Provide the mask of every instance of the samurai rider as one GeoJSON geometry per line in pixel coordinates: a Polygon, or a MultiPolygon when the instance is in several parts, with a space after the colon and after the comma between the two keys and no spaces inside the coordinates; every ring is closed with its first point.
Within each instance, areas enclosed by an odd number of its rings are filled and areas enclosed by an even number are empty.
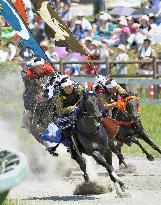
{"type": "Polygon", "coordinates": [[[21,70],[22,77],[24,84],[25,90],[23,94],[24,105],[25,109],[22,119],[22,127],[26,128],[29,132],[30,133],[40,142],[40,137],[39,137],[42,130],[44,130],[42,121],[41,123],[38,122],[39,119],[44,119],[44,113],[47,109],[47,105],[46,104],[45,109],[39,109],[45,106],[40,103],[40,102],[42,98],[42,93],[43,87],[48,81],[51,76],[54,75],[54,68],[48,64],[47,64],[43,58],[39,58],[35,57],[29,62],[28,63],[28,68],[25,70],[21,70]],[[41,126],[37,125],[41,124],[41,126]]]}
{"type": "Polygon", "coordinates": [[[127,95],[128,95],[127,91],[117,83],[116,82],[115,80],[111,79],[106,79],[106,77],[99,75],[100,76],[96,77],[96,80],[94,85],[96,93],[98,97],[100,108],[104,114],[113,117],[111,118],[115,118],[116,113],[118,105],[118,96],[123,97],[127,95]]]}
{"type": "Polygon", "coordinates": [[[55,117],[53,121],[49,125],[42,135],[42,143],[50,142],[52,143],[54,142],[59,144],[57,146],[53,147],[49,147],[48,150],[50,154],[55,155],[55,151],[57,147],[60,143],[61,143],[70,148],[72,143],[71,139],[71,135],[73,135],[73,131],[75,123],[76,115],[76,114],[78,110],[77,104],[78,104],[83,94],[83,88],[78,84],[73,81],[66,75],[65,75],[61,77],[61,80],[59,85],[60,87],[60,91],[58,95],[54,97],[55,107],[56,105],[55,117]]]}

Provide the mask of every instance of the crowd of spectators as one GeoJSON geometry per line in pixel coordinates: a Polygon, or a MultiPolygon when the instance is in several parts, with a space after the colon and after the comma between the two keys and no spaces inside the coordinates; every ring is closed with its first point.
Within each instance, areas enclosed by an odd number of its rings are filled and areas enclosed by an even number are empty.
{"type": "MultiPolygon", "coordinates": [[[[143,15],[138,18],[134,18],[133,16],[121,16],[118,18],[114,18],[104,10],[93,17],[87,18],[86,14],[82,11],[73,16],[71,10],[71,1],[50,0],[51,2],[56,8],[58,13],[65,23],[71,30],[82,45],[88,55],[88,56],[82,56],[74,52],[70,49],[56,47],[45,31],[45,24],[42,19],[33,12],[33,8],[30,0],[24,0],[27,10],[30,28],[52,63],[63,60],[70,64],[65,64],[65,72],[69,74],[78,75],[82,74],[87,75],[93,75],[97,70],[99,74],[107,75],[107,64],[103,63],[94,66],[86,63],[85,65],[79,64],[71,64],[69,63],[75,61],[87,61],[89,56],[92,61],[93,60],[97,60],[106,62],[111,59],[118,61],[128,61],[130,58],[127,53],[133,48],[138,50],[138,59],[150,60],[156,57],[156,52],[152,49],[151,44],[161,43],[161,26],[160,19],[161,3],[157,4],[158,8],[157,14],[150,13],[149,15],[143,15]]],[[[15,35],[14,31],[10,32],[11,37],[6,37],[9,28],[3,29],[3,17],[0,18],[1,36],[1,40],[6,39],[12,39],[9,44],[7,40],[6,47],[0,50],[0,61],[11,60],[18,57],[16,53],[17,46],[13,39],[15,35]]],[[[136,67],[136,73],[141,74],[152,74],[152,67],[147,64],[141,64],[136,67]]],[[[128,74],[128,66],[124,64],[118,64],[112,68],[114,72],[119,75],[124,74],[128,74]]],[[[21,52],[23,58],[30,56],[30,50],[23,48],[23,53],[21,52]]],[[[151,1],[150,7],[155,6],[156,1],[151,1]]],[[[57,69],[60,69],[59,65],[55,65],[57,69]]],[[[76,0],[73,2],[80,2],[76,0]]]]}

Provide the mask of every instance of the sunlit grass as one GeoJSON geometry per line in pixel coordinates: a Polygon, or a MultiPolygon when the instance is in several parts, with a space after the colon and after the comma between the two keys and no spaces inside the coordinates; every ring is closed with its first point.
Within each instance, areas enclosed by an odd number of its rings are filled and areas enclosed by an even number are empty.
{"type": "Polygon", "coordinates": [[[26,204],[18,200],[16,200],[8,199],[4,201],[2,205],[26,205],[26,204]]]}
{"type": "MultiPolygon", "coordinates": [[[[142,107],[141,118],[143,125],[145,129],[154,143],[160,147],[161,147],[161,120],[160,122],[161,116],[161,105],[143,105],[142,107]]],[[[131,147],[124,145],[123,150],[123,152],[127,155],[141,155],[143,154],[141,150],[136,145],[132,145],[131,147]]],[[[161,155],[158,153],[154,150],[148,145],[146,143],[142,143],[144,141],[140,141],[149,152],[153,154],[155,157],[159,157],[161,155]]]]}

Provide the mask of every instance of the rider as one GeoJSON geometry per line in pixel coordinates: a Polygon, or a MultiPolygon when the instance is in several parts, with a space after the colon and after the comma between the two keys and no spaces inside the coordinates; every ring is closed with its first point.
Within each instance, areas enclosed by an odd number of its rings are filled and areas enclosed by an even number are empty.
{"type": "Polygon", "coordinates": [[[28,63],[28,67],[26,70],[22,70],[21,72],[23,81],[24,81],[25,90],[23,94],[24,104],[25,110],[24,114],[22,118],[22,127],[24,127],[28,129],[30,132],[31,118],[31,112],[34,111],[35,108],[42,96],[43,85],[47,83],[49,79],[49,75],[50,76],[54,75],[54,69],[51,65],[47,64],[43,58],[35,57],[29,62],[28,63]]]}
{"type": "Polygon", "coordinates": [[[60,93],[56,98],[56,105],[57,111],[56,111],[58,115],[68,114],[75,110],[77,102],[81,99],[80,98],[83,94],[83,88],[81,86],[77,84],[68,77],[70,76],[64,76],[61,81],[60,84],[60,93]]]}
{"type": "Polygon", "coordinates": [[[96,93],[98,96],[100,106],[104,113],[106,113],[106,115],[111,115],[113,118],[115,114],[115,108],[119,107],[118,106],[118,96],[124,97],[125,96],[128,94],[126,90],[119,85],[115,80],[111,79],[107,79],[103,76],[99,75],[96,80],[95,85],[95,89],[96,93]],[[112,113],[109,112],[112,110],[112,113]]]}
{"type": "MultiPolygon", "coordinates": [[[[60,90],[58,95],[54,97],[54,100],[56,108],[54,122],[50,123],[48,129],[46,130],[49,130],[51,126],[53,128],[52,132],[53,134],[51,138],[50,131],[48,131],[42,135],[42,140],[47,141],[59,143],[63,143],[65,146],[69,146],[69,143],[72,143],[70,137],[72,133],[73,129],[75,114],[77,111],[77,105],[79,102],[83,93],[83,88],[78,84],[77,84],[73,81],[66,75],[62,75],[64,76],[61,76],[60,86],[60,90]]],[[[49,152],[54,155],[55,153],[55,147],[52,147],[48,149],[49,152]]]]}

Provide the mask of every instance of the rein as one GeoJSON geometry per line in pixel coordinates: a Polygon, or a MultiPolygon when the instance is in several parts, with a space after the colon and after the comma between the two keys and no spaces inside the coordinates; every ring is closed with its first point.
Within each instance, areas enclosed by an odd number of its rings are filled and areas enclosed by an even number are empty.
{"type": "MultiPolygon", "coordinates": [[[[126,114],[127,112],[126,105],[129,100],[134,99],[138,101],[139,101],[139,98],[136,96],[129,96],[124,99],[118,99],[118,112],[121,111],[125,112],[126,114]]],[[[128,121],[121,120],[116,122],[120,123],[118,124],[120,125],[124,125],[128,126],[132,124],[134,122],[132,121],[128,122],[128,121]]],[[[138,111],[139,113],[141,110],[140,106],[139,104],[138,111]]]]}
{"type": "MultiPolygon", "coordinates": [[[[126,107],[127,102],[132,99],[134,99],[138,101],[139,101],[139,98],[136,96],[129,96],[124,99],[118,99],[118,111],[122,111],[127,112],[126,107]]],[[[140,105],[138,108],[139,113],[141,110],[140,105]]]]}

